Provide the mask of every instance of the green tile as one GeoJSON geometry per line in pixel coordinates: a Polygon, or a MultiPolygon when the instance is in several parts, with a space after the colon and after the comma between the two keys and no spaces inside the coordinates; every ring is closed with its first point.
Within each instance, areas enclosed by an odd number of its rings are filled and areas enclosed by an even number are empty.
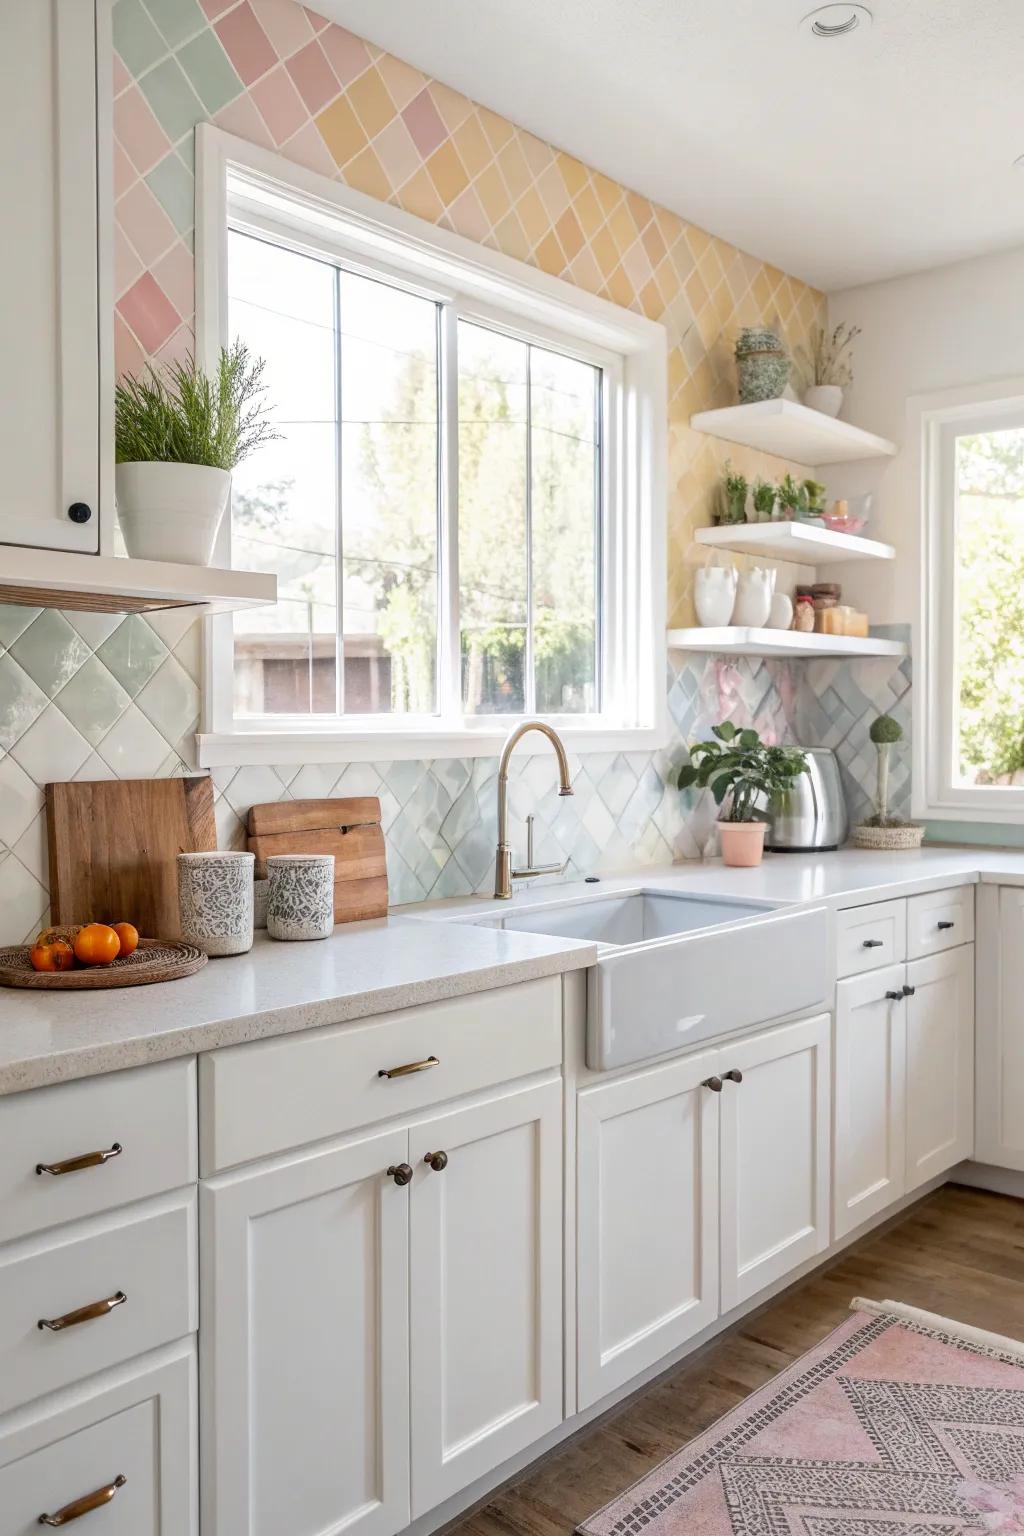
{"type": "Polygon", "coordinates": [[[179,50],[177,57],[208,112],[213,115],[242,92],[243,86],[215,32],[209,28],[179,50]]]}
{"type": "Polygon", "coordinates": [[[81,668],[64,688],[55,697],[55,704],[92,746],[96,746],[131,702],[128,694],[108,669],[97,657],[92,656],[81,668]]]}
{"type": "Polygon", "coordinates": [[[27,628],[32,621],[40,614],[41,610],[37,608],[2,604],[0,608],[0,649],[11,645],[27,628]]]}
{"type": "Polygon", "coordinates": [[[145,0],[148,11],[169,45],[174,48],[206,27],[207,19],[197,0],[145,0]]]}
{"type": "Polygon", "coordinates": [[[139,85],[150,106],[170,140],[175,143],[207,117],[206,112],[177,61],[172,57],[141,77],[139,85]]]}
{"type": "Polygon", "coordinates": [[[113,40],[115,48],[130,72],[137,76],[148,69],[167,53],[167,47],[144,8],[140,0],[117,0],[112,13],[113,40]]]}
{"type": "Polygon", "coordinates": [[[195,169],[195,137],[193,133],[181,140],[174,150],[190,174],[194,175],[195,169]]]}
{"type": "Polygon", "coordinates": [[[47,696],[51,697],[64,687],[90,656],[88,646],[58,610],[46,608],[10,648],[10,654],[47,696]]]}
{"type": "Polygon", "coordinates": [[[131,697],[135,696],[150,678],[168,654],[168,649],[141,617],[136,614],[122,623],[95,653],[131,697]]]}
{"type": "Polygon", "coordinates": [[[194,227],[194,179],[177,155],[166,155],[146,178],[147,184],[154,193],[179,232],[184,233],[194,227]]]}

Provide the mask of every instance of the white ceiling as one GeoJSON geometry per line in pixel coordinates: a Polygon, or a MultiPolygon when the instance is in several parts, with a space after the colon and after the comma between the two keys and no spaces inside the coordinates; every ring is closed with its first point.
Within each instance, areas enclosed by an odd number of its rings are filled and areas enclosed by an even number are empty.
{"type": "Polygon", "coordinates": [[[871,0],[875,24],[844,39],[817,40],[797,24],[817,0],[316,0],[316,9],[699,225],[829,291],[1024,243],[1024,170],[1011,167],[1024,148],[1024,0],[871,0]]]}

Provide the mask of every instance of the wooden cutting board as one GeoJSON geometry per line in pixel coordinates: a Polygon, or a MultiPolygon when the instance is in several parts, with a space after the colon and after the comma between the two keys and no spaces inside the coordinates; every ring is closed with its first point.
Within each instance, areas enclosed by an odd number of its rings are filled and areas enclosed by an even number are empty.
{"type": "Polygon", "coordinates": [[[51,920],[56,926],[91,921],[130,921],[147,937],[173,939],[180,937],[176,860],[178,852],[215,850],[217,844],[212,782],[208,776],[181,778],[52,783],[45,786],[49,852],[51,920]]]}
{"type": "Polygon", "coordinates": [[[248,818],[248,849],[255,854],[257,877],[266,874],[266,858],[272,854],[327,853],[335,856],[334,908],[336,924],[386,916],[388,908],[388,890],[385,847],[379,798],[371,797],[340,797],[317,800],[289,800],[250,807],[248,818]]]}

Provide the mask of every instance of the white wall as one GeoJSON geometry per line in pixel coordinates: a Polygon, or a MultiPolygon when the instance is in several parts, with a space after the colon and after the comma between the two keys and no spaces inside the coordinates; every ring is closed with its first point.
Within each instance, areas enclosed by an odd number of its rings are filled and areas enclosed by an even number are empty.
{"type": "Polygon", "coordinates": [[[830,494],[875,488],[876,500],[870,533],[897,546],[897,561],[890,567],[845,565],[832,570],[850,600],[866,608],[875,622],[904,622],[915,615],[918,575],[918,508],[914,501],[917,445],[907,441],[906,401],[914,395],[1024,375],[1024,247],[1011,251],[829,295],[830,322],[851,322],[864,328],[855,345],[855,382],[844,403],[843,417],[902,445],[896,460],[837,470],[829,479],[830,494]]]}

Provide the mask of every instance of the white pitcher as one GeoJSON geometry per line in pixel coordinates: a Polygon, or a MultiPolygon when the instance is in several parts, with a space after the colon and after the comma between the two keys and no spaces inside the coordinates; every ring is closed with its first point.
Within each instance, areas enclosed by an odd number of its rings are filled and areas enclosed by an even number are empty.
{"type": "Polygon", "coordinates": [[[695,573],[695,606],[699,625],[706,627],[723,627],[731,623],[736,596],[738,572],[734,566],[717,566],[709,563],[695,573]]]}
{"type": "Polygon", "coordinates": [[[771,609],[777,573],[775,569],[755,567],[740,573],[732,622],[744,627],[762,628],[766,625],[771,609]]]}

